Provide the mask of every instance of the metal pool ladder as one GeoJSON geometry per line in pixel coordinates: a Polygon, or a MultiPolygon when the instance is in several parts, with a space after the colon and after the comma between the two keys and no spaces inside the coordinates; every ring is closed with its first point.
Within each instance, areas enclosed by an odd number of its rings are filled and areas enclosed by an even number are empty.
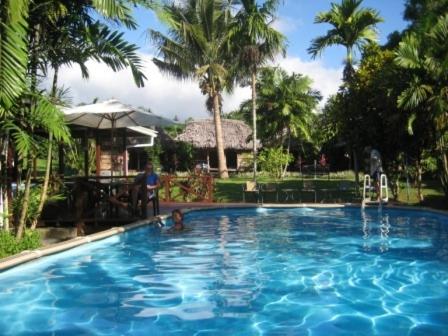
{"type": "Polygon", "coordinates": [[[362,206],[363,208],[367,205],[373,205],[378,204],[380,207],[382,203],[388,203],[388,186],[387,177],[385,174],[381,174],[380,179],[379,197],[378,200],[372,200],[372,194],[375,190],[375,186],[372,186],[371,176],[366,174],[364,177],[362,206]]]}

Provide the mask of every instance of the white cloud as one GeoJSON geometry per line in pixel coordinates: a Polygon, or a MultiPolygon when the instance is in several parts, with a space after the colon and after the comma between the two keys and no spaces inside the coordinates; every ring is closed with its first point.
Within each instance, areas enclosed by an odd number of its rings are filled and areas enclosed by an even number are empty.
{"type": "MultiPolygon", "coordinates": [[[[148,107],[155,113],[161,116],[172,119],[176,114],[181,121],[190,117],[198,119],[210,117],[205,108],[205,97],[201,94],[196,81],[179,81],[159,72],[156,66],[151,61],[152,56],[145,54],[141,56],[144,61],[144,72],[148,79],[144,88],[137,88],[134,83],[130,71],[126,70],[115,73],[104,65],[93,61],[87,63],[91,77],[87,81],[81,77],[78,67],[60,69],[59,84],[69,88],[75,104],[82,102],[89,103],[96,97],[101,101],[112,98],[116,98],[123,102],[131,105],[148,107]]],[[[319,62],[305,62],[298,58],[291,57],[278,60],[278,62],[286,71],[305,74],[312,78],[314,82],[313,87],[319,90],[323,95],[325,99],[330,95],[336,92],[341,81],[342,69],[327,69],[319,62]]],[[[236,88],[232,95],[224,94],[224,112],[229,112],[238,108],[242,101],[250,98],[250,87],[236,88]]]]}
{"type": "Polygon", "coordinates": [[[342,81],[342,68],[337,69],[324,67],[320,61],[303,61],[297,57],[289,57],[282,59],[278,59],[277,62],[283,69],[290,73],[294,72],[306,75],[313,80],[312,88],[319,90],[323,97],[320,105],[322,108],[329,96],[336,93],[342,81]]]}
{"type": "Polygon", "coordinates": [[[277,30],[286,35],[287,34],[296,31],[299,27],[303,25],[303,21],[300,19],[290,17],[286,16],[281,16],[277,18],[276,18],[272,24],[272,27],[277,30]]]}
{"type": "MultiPolygon", "coordinates": [[[[130,71],[125,69],[116,73],[103,64],[93,61],[87,63],[90,75],[88,80],[83,79],[78,67],[66,67],[60,70],[59,84],[69,88],[75,105],[80,102],[89,103],[96,97],[101,101],[114,98],[131,105],[149,107],[155,114],[172,119],[176,114],[181,121],[190,117],[197,118],[204,118],[209,116],[205,106],[205,98],[201,93],[197,83],[193,81],[180,81],[161,73],[151,60],[152,55],[142,55],[144,63],[144,73],[148,79],[144,88],[136,88],[130,71]]],[[[242,100],[250,98],[249,88],[237,88],[232,95],[224,94],[224,113],[238,108],[242,100]]]]}

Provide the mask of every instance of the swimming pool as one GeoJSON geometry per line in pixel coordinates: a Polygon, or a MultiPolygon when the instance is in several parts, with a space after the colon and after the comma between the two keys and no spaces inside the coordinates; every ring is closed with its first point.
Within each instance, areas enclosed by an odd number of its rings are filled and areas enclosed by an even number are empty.
{"type": "Polygon", "coordinates": [[[303,208],[289,209],[260,209],[201,210],[187,214],[185,223],[194,230],[180,234],[165,234],[151,225],[20,266],[0,274],[0,335],[300,335],[448,335],[448,217],[427,212],[346,208],[322,209],[303,208]]]}

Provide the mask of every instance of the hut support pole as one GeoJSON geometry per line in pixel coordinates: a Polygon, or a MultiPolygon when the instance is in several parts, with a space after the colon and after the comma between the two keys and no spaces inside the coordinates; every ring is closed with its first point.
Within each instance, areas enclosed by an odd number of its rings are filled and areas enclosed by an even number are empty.
{"type": "Polygon", "coordinates": [[[209,150],[208,148],[206,153],[207,165],[207,172],[210,173],[210,159],[209,150]]]}
{"type": "Polygon", "coordinates": [[[127,141],[127,136],[126,129],[124,129],[123,132],[123,139],[122,137],[123,143],[123,175],[126,176],[128,175],[128,168],[127,151],[126,145],[127,141]]]}
{"type": "Polygon", "coordinates": [[[89,162],[88,149],[88,145],[87,130],[83,133],[82,146],[84,150],[84,175],[86,178],[89,174],[89,162]]]}
{"type": "Polygon", "coordinates": [[[96,135],[96,140],[95,138],[96,146],[96,153],[95,157],[96,161],[96,176],[100,176],[101,168],[101,148],[100,139],[98,135],[96,135]]]}

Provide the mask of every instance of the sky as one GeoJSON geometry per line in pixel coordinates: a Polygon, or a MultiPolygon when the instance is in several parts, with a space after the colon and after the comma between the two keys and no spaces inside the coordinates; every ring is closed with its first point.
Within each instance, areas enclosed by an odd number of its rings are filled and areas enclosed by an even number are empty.
{"type": "MultiPolygon", "coordinates": [[[[146,30],[151,29],[163,31],[164,29],[150,10],[138,8],[133,11],[139,27],[136,31],[124,31],[127,40],[139,46],[139,52],[142,59],[147,80],[144,88],[137,88],[134,83],[130,71],[126,69],[116,73],[95,61],[88,61],[90,75],[88,80],[82,78],[78,66],[62,68],[60,74],[60,84],[69,89],[74,105],[82,102],[89,103],[96,98],[101,101],[113,98],[118,99],[124,103],[149,108],[155,114],[171,119],[176,117],[181,121],[191,118],[200,119],[210,117],[205,108],[205,97],[201,94],[197,83],[193,81],[179,81],[159,72],[152,60],[156,52],[147,37],[146,30]]],[[[331,47],[325,50],[321,56],[313,60],[307,52],[311,40],[326,33],[332,27],[327,24],[314,24],[314,18],[318,12],[330,10],[332,0],[284,0],[279,9],[277,17],[273,25],[287,37],[288,45],[286,57],[278,57],[274,63],[289,72],[301,73],[310,77],[313,81],[313,88],[319,90],[324,97],[320,107],[330,95],[336,93],[341,81],[345,49],[341,47],[331,47]]],[[[403,19],[405,0],[364,0],[362,6],[376,9],[385,21],[377,26],[380,44],[386,42],[389,34],[396,30],[401,31],[408,25],[403,19]]],[[[237,109],[242,101],[250,98],[250,91],[248,87],[235,89],[231,95],[224,93],[223,113],[237,109]]]]}

